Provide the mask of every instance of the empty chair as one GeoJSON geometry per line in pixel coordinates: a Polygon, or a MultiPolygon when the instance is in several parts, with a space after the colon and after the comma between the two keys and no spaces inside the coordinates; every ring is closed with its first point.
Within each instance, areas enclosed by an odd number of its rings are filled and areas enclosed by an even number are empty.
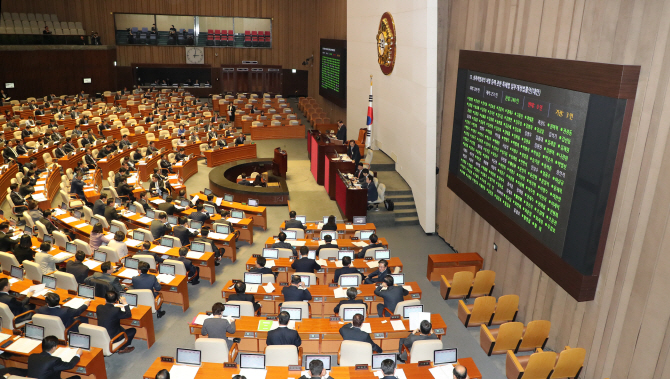
{"type": "Polygon", "coordinates": [[[129,233],[128,232],[126,225],[122,222],[117,220],[112,220],[110,227],[114,225],[118,227],[120,231],[121,231],[125,234],[129,233]]]}
{"type": "Polygon", "coordinates": [[[43,327],[45,336],[50,335],[56,336],[59,340],[66,341],[68,340],[68,332],[72,327],[81,323],[78,319],[67,328],[66,329],[60,317],[41,314],[35,314],[32,318],[32,324],[43,327]]]}
{"type": "Polygon", "coordinates": [[[92,209],[87,206],[83,206],[82,208],[84,220],[89,223],[90,223],[91,218],[93,215],[93,213],[92,209]]]}
{"type": "Polygon", "coordinates": [[[265,362],[266,366],[277,366],[298,365],[302,365],[302,347],[297,348],[292,345],[274,345],[270,346],[266,346],[264,351],[265,357],[265,362]]]}
{"type": "Polygon", "coordinates": [[[14,255],[10,253],[4,252],[0,252],[0,264],[3,272],[9,274],[12,265],[15,266],[19,267],[20,265],[18,261],[14,255]]]}
{"type": "Polygon", "coordinates": [[[111,338],[104,327],[90,324],[81,324],[79,327],[79,333],[90,335],[90,341],[91,347],[99,347],[103,352],[103,356],[110,356],[121,348],[122,345],[126,343],[128,338],[125,332],[123,332],[111,338]],[[112,344],[112,341],[123,336],[123,339],[112,344]]]}
{"type": "Polygon", "coordinates": [[[55,271],[53,274],[56,279],[56,287],[70,291],[78,291],[78,284],[73,274],[68,273],[59,271],[55,271]]]}
{"type": "Polygon", "coordinates": [[[506,375],[507,379],[546,379],[554,368],[556,360],[556,353],[552,352],[539,352],[531,355],[518,358],[514,355],[512,351],[508,351],[506,361],[506,375]]]}
{"type": "Polygon", "coordinates": [[[358,364],[363,364],[372,365],[372,345],[366,342],[350,341],[346,340],[342,342],[338,351],[338,366],[354,366],[358,364]]]}
{"type": "Polygon", "coordinates": [[[235,342],[228,351],[227,342],[225,339],[217,338],[198,338],[195,342],[195,349],[201,351],[201,361],[204,362],[217,363],[221,364],[222,363],[235,362],[238,351],[238,346],[235,342]],[[228,354],[221,353],[227,350],[228,354]]]}
{"type": "Polygon", "coordinates": [[[283,301],[281,308],[298,308],[302,310],[302,317],[303,319],[307,318],[311,318],[311,310],[310,305],[308,302],[298,301],[285,301],[284,303],[283,301]]]}
{"type": "Polygon", "coordinates": [[[109,229],[109,225],[105,217],[100,215],[93,215],[92,218],[96,219],[103,227],[105,229],[109,229]]]}
{"type": "MultiPolygon", "coordinates": [[[[300,228],[288,228],[287,230],[295,231],[296,233],[296,238],[299,239],[304,239],[304,230],[300,228]]],[[[252,178],[253,180],[253,175],[252,178]]]]}
{"type": "Polygon", "coordinates": [[[183,262],[171,259],[166,259],[162,262],[165,264],[174,265],[175,267],[175,275],[180,275],[187,276],[187,273],[184,265],[183,262]]]}
{"type": "Polygon", "coordinates": [[[36,281],[42,283],[42,272],[41,268],[39,264],[28,260],[23,260],[23,266],[25,270],[25,278],[31,280],[36,281]]]}
{"type": "Polygon", "coordinates": [[[54,237],[54,244],[64,250],[65,249],[67,245],[66,244],[69,240],[66,234],[60,231],[56,230],[52,232],[52,236],[54,237]]]}
{"type": "Polygon", "coordinates": [[[455,273],[454,273],[452,282],[450,283],[444,275],[441,276],[440,291],[441,296],[446,300],[459,298],[464,299],[468,297],[472,285],[474,274],[470,271],[460,271],[455,273]]]}
{"type": "Polygon", "coordinates": [[[476,274],[468,297],[473,298],[484,296],[489,296],[491,295],[495,285],[495,272],[491,270],[479,270],[476,274]]]}
{"type": "Polygon", "coordinates": [[[567,345],[564,350],[560,352],[554,369],[549,379],[576,378],[580,375],[585,358],[586,351],[582,348],[571,348],[567,345]]]}
{"type": "Polygon", "coordinates": [[[138,228],[133,231],[139,232],[144,235],[144,237],[143,241],[153,242],[153,237],[150,231],[146,229],[140,228],[138,228]]]}
{"type": "MultiPolygon", "coordinates": [[[[394,311],[393,315],[400,315],[404,320],[404,310],[403,312],[404,307],[409,306],[421,305],[421,303],[419,299],[411,299],[409,300],[405,300],[398,303],[397,304],[394,311]]],[[[387,309],[389,308],[384,308],[386,313],[387,310],[389,314],[390,312],[391,311],[387,309]]]]}
{"type": "Polygon", "coordinates": [[[532,351],[538,348],[544,348],[548,339],[551,326],[551,322],[546,320],[535,320],[528,323],[524,330],[523,337],[517,351],[532,351]]]}
{"type": "Polygon", "coordinates": [[[490,324],[497,325],[507,322],[511,321],[515,321],[516,316],[518,312],[519,295],[505,295],[500,297],[499,296],[496,306],[494,316],[490,324]]]}
{"type": "Polygon", "coordinates": [[[480,325],[480,345],[482,348],[489,356],[493,354],[503,354],[510,350],[516,352],[521,340],[524,328],[522,322],[509,322],[503,324],[497,329],[490,329],[485,325],[480,325]]]}
{"type": "Polygon", "coordinates": [[[489,325],[493,317],[496,305],[496,298],[489,296],[476,298],[474,304],[467,306],[463,300],[459,300],[458,317],[465,326],[477,326],[482,324],[489,325]]]}
{"type": "Polygon", "coordinates": [[[91,249],[89,244],[79,239],[76,239],[72,242],[76,245],[77,251],[81,250],[82,251],[89,257],[93,255],[93,253],[91,249]]]}
{"type": "Polygon", "coordinates": [[[9,306],[4,303],[0,303],[0,319],[2,322],[2,327],[11,330],[23,328],[22,327],[31,320],[26,319],[19,322],[16,321],[23,318],[27,315],[35,312],[31,311],[28,311],[16,316],[14,316],[9,307],[9,306]]]}
{"type": "Polygon", "coordinates": [[[288,258],[293,256],[293,253],[291,249],[285,248],[278,248],[278,258],[288,258]]]}
{"type": "Polygon", "coordinates": [[[433,339],[429,340],[425,340],[415,341],[412,345],[411,351],[403,344],[401,348],[401,353],[406,351],[407,357],[406,362],[411,363],[417,363],[421,361],[433,361],[434,357],[434,351],[439,350],[443,348],[442,341],[438,339],[434,340],[433,339]]]}
{"type": "Polygon", "coordinates": [[[116,250],[105,246],[99,246],[98,251],[106,253],[107,255],[106,257],[108,261],[116,263],[120,262],[121,258],[116,250]]]}

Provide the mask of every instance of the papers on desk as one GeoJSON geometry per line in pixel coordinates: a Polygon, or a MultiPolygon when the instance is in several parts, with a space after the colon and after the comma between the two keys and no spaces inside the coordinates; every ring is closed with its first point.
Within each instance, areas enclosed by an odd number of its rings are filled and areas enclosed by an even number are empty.
{"type": "Polygon", "coordinates": [[[335,266],[338,268],[342,268],[343,266],[342,262],[340,261],[342,260],[337,260],[339,261],[335,261],[335,266]]]}
{"type": "Polygon", "coordinates": [[[217,197],[214,202],[215,202],[216,205],[220,207],[222,202],[223,198],[219,198],[217,197]]]}
{"type": "Polygon", "coordinates": [[[137,220],[138,222],[146,224],[149,224],[154,220],[148,217],[144,216],[137,220]]]}
{"type": "Polygon", "coordinates": [[[367,262],[366,263],[369,268],[377,268],[379,265],[378,261],[369,261],[367,262]]]}
{"type": "MultiPolygon", "coordinates": [[[[263,287],[266,292],[266,293],[270,293],[274,292],[275,288],[273,284],[272,283],[268,283],[264,286],[263,287]]],[[[267,266],[268,265],[264,266],[267,267],[267,266]]]]}
{"type": "Polygon", "coordinates": [[[198,229],[188,228],[187,228],[190,232],[196,234],[196,235],[199,234],[199,230],[198,229]]]}
{"type": "Polygon", "coordinates": [[[139,247],[139,245],[141,245],[143,241],[136,240],[134,239],[128,238],[124,241],[127,246],[135,247],[139,247]]]}
{"type": "Polygon", "coordinates": [[[371,334],[372,332],[370,323],[363,323],[360,328],[361,330],[367,332],[365,333],[371,334]]]}
{"type": "Polygon", "coordinates": [[[185,379],[194,379],[196,376],[200,368],[200,366],[183,365],[179,364],[174,364],[169,371],[170,377],[174,378],[185,379]]]}
{"type": "Polygon", "coordinates": [[[179,205],[174,205],[174,206],[177,210],[182,211],[186,209],[186,208],[179,205]]]}
{"type": "Polygon", "coordinates": [[[266,378],[267,370],[263,369],[240,369],[239,374],[239,375],[244,377],[248,379],[264,379],[266,378]]]}
{"type": "Polygon", "coordinates": [[[134,212],[129,211],[125,210],[122,213],[123,216],[126,217],[132,217],[136,215],[136,213],[134,212]]]}
{"type": "Polygon", "coordinates": [[[352,230],[354,229],[353,225],[347,225],[349,224],[345,225],[345,229],[348,230],[352,230]]]}
{"type": "Polygon", "coordinates": [[[171,248],[164,246],[156,246],[152,248],[151,247],[150,251],[162,254],[167,252],[171,248]]]}
{"type": "Polygon", "coordinates": [[[36,184],[37,185],[46,185],[46,180],[39,180],[41,181],[37,181],[36,184]]]}
{"type": "Polygon", "coordinates": [[[31,195],[34,201],[35,200],[37,202],[47,201],[48,200],[46,196],[42,193],[37,193],[39,194],[33,194],[31,195]]]}
{"type": "Polygon", "coordinates": [[[15,241],[19,239],[23,234],[21,233],[17,233],[17,234],[11,237],[10,238],[10,239],[15,241]]]}
{"type": "MultiPolygon", "coordinates": [[[[394,376],[398,379],[407,379],[403,369],[401,368],[396,368],[395,371],[394,376]]],[[[383,378],[385,376],[381,370],[377,370],[373,372],[374,375],[379,378],[383,378]]]]}
{"type": "Polygon", "coordinates": [[[451,364],[445,364],[447,365],[442,365],[433,367],[429,369],[430,372],[435,379],[449,379],[453,377],[453,365],[451,364]]]}
{"type": "Polygon", "coordinates": [[[124,278],[131,278],[137,276],[139,276],[139,271],[136,269],[132,269],[126,268],[117,274],[117,275],[124,278]]]}
{"type": "Polygon", "coordinates": [[[419,328],[420,326],[421,321],[425,320],[430,322],[431,320],[431,314],[428,312],[413,312],[415,313],[410,313],[409,322],[409,326],[410,330],[415,330],[419,328]]]}
{"type": "Polygon", "coordinates": [[[326,266],[328,265],[328,261],[324,259],[316,259],[316,263],[320,265],[321,266],[326,266]]]}
{"type": "Polygon", "coordinates": [[[223,234],[214,232],[210,232],[207,237],[210,238],[214,239],[225,240],[228,236],[228,234],[223,234]]]}
{"type": "Polygon", "coordinates": [[[45,191],[45,186],[36,186],[35,188],[34,186],[34,191],[37,192],[45,191]]]}
{"type": "Polygon", "coordinates": [[[34,292],[32,296],[33,297],[43,296],[50,292],[51,292],[51,290],[47,288],[46,288],[44,284],[37,284],[39,285],[34,285],[21,292],[22,295],[27,295],[28,292],[32,290],[34,292]]]}
{"type": "Polygon", "coordinates": [[[260,320],[258,326],[258,331],[268,331],[272,330],[272,326],[273,322],[268,320],[260,320]]]}
{"type": "Polygon", "coordinates": [[[190,259],[201,259],[204,254],[204,253],[193,251],[188,251],[186,257],[190,259]]]}
{"type": "Polygon", "coordinates": [[[358,247],[365,247],[369,245],[369,244],[363,241],[353,241],[352,244],[358,247]]]}
{"type": "Polygon", "coordinates": [[[324,224],[323,222],[319,222],[317,225],[317,229],[321,230],[323,228],[324,224]]]}
{"type": "Polygon", "coordinates": [[[265,266],[263,267],[270,268],[274,267],[275,263],[275,261],[273,260],[267,260],[265,266]]]}
{"type": "Polygon", "coordinates": [[[152,203],[157,204],[161,204],[166,202],[165,200],[161,199],[154,199],[156,200],[151,200],[152,203]]]}
{"type": "Polygon", "coordinates": [[[243,220],[239,218],[228,217],[230,218],[225,219],[228,221],[232,223],[238,223],[243,220]]]}
{"type": "Polygon", "coordinates": [[[61,220],[61,221],[67,224],[74,222],[80,221],[76,218],[71,216],[68,217],[61,220]]]}
{"type": "Polygon", "coordinates": [[[166,274],[160,274],[156,276],[157,279],[160,283],[167,284],[174,280],[175,276],[170,275],[166,274]]]}
{"type": "MultiPolygon", "coordinates": [[[[291,241],[287,240],[284,242],[286,242],[292,245],[292,246],[296,246],[300,247],[305,245],[306,243],[307,242],[303,240],[301,241],[291,241]]],[[[277,239],[274,240],[275,244],[276,243],[280,241],[277,239]]]]}
{"type": "Polygon", "coordinates": [[[41,345],[42,341],[28,338],[21,337],[9,346],[6,350],[19,353],[28,354],[37,347],[41,345]]]}
{"type": "Polygon", "coordinates": [[[19,280],[19,279],[11,277],[9,278],[8,279],[9,283],[12,284],[20,281],[19,280]]]}
{"type": "Polygon", "coordinates": [[[346,290],[340,287],[337,288],[333,290],[333,294],[335,298],[347,298],[346,290]]]}
{"type": "Polygon", "coordinates": [[[57,254],[52,257],[57,261],[61,262],[66,260],[74,256],[74,254],[69,253],[65,252],[61,252],[57,254]]]}
{"type": "Polygon", "coordinates": [[[246,292],[249,293],[257,293],[258,291],[259,285],[257,284],[246,284],[246,292]]]}
{"type": "Polygon", "coordinates": [[[60,359],[64,362],[70,362],[75,356],[78,349],[74,348],[64,347],[59,347],[52,355],[52,356],[62,358],[60,359]]]}
{"type": "Polygon", "coordinates": [[[75,309],[77,309],[83,305],[85,305],[85,303],[86,299],[78,297],[76,297],[72,299],[64,304],[62,305],[75,309]]]}
{"type": "Polygon", "coordinates": [[[402,287],[405,289],[409,292],[413,291],[412,290],[412,287],[409,285],[403,285],[402,287]]]}
{"type": "Polygon", "coordinates": [[[52,211],[52,215],[54,216],[58,216],[62,215],[66,213],[67,212],[59,208],[53,208],[52,211]]]}
{"type": "Polygon", "coordinates": [[[108,241],[111,241],[115,236],[114,234],[110,233],[109,233],[105,235],[104,234],[103,239],[104,239],[108,241]]]}
{"type": "Polygon", "coordinates": [[[212,318],[215,316],[203,314],[199,314],[195,319],[193,322],[193,324],[199,325],[203,325],[203,324],[206,319],[212,318]]]}
{"type": "Polygon", "coordinates": [[[390,321],[394,331],[399,331],[406,330],[406,329],[402,320],[393,320],[391,321],[390,321]]]}
{"type": "Polygon", "coordinates": [[[2,343],[11,337],[13,337],[13,335],[2,333],[0,333],[0,344],[2,343]]]}
{"type": "Polygon", "coordinates": [[[168,176],[168,179],[176,180],[178,179],[178,175],[172,175],[168,176]]]}
{"type": "Polygon", "coordinates": [[[92,270],[101,265],[103,263],[98,261],[92,260],[86,260],[82,263],[86,266],[91,270],[92,270]]]}
{"type": "MultiPolygon", "coordinates": [[[[325,245],[326,244],[325,240],[319,240],[318,244],[321,246],[321,245],[325,245]]],[[[332,244],[338,245],[337,240],[332,240],[331,243],[332,244]]]]}

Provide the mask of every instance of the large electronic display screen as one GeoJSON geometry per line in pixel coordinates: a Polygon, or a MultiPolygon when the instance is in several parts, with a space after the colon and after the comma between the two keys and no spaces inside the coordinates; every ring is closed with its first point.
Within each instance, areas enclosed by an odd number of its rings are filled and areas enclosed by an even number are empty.
{"type": "Polygon", "coordinates": [[[321,39],[320,45],[319,68],[319,94],[337,105],[341,107],[346,107],[346,40],[321,39]]]}
{"type": "Polygon", "coordinates": [[[461,51],[458,74],[450,159],[448,186],[530,259],[579,300],[590,299],[594,293],[603,253],[623,155],[629,119],[625,115],[632,110],[632,101],[625,98],[614,83],[623,79],[622,71],[633,67],[499,54],[461,51]],[[597,77],[597,85],[588,85],[597,77]]]}

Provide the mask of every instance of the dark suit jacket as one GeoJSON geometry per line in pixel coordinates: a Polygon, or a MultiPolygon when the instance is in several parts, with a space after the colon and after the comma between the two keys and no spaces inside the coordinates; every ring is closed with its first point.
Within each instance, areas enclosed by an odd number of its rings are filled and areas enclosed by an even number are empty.
{"type": "Polygon", "coordinates": [[[373,352],[377,353],[381,353],[382,349],[375,343],[372,340],[369,334],[363,331],[359,328],[355,327],[350,323],[349,323],[342,326],[339,330],[340,335],[342,336],[343,340],[355,341],[364,342],[368,343],[372,345],[373,352]]]}
{"type": "Polygon", "coordinates": [[[88,276],[89,268],[82,263],[75,260],[76,261],[68,261],[66,264],[66,272],[74,275],[77,282],[78,283],[82,284],[88,276]]]}
{"type": "Polygon", "coordinates": [[[163,211],[168,215],[174,215],[174,214],[176,211],[176,207],[171,203],[166,202],[158,205],[158,210],[163,211]]]}
{"type": "Polygon", "coordinates": [[[330,243],[326,243],[324,244],[319,246],[316,251],[315,254],[318,257],[321,249],[329,248],[333,248],[338,249],[338,245],[336,244],[330,243]]]}
{"type": "Polygon", "coordinates": [[[7,293],[0,292],[0,302],[5,303],[9,307],[14,316],[16,316],[28,310],[25,307],[31,298],[26,296],[22,301],[20,301],[7,293]]]}
{"type": "Polygon", "coordinates": [[[336,223],[335,225],[324,224],[322,230],[329,231],[337,231],[337,227],[336,223]]]}
{"type": "Polygon", "coordinates": [[[246,301],[250,302],[255,305],[257,304],[257,303],[253,295],[244,293],[245,294],[239,294],[235,293],[230,295],[229,294],[228,301],[246,301]]]}
{"type": "Polygon", "coordinates": [[[162,287],[155,276],[147,273],[148,274],[141,274],[132,278],[132,287],[135,289],[150,289],[155,294],[160,291],[162,287]]]}
{"type": "Polygon", "coordinates": [[[97,322],[98,326],[104,327],[107,331],[110,338],[113,338],[120,333],[124,331],[124,329],[121,325],[119,320],[129,318],[133,315],[132,314],[129,306],[127,305],[123,308],[116,307],[112,304],[107,303],[96,306],[96,311],[98,320],[97,322]]]}
{"type": "Polygon", "coordinates": [[[193,212],[187,217],[189,218],[196,221],[200,221],[205,222],[210,220],[210,215],[204,212],[199,212],[195,211],[197,212],[193,212]]]}
{"type": "Polygon", "coordinates": [[[44,217],[43,217],[38,220],[38,221],[44,225],[46,227],[48,234],[52,234],[53,232],[54,231],[59,229],[49,220],[44,217]]]}
{"type": "Polygon", "coordinates": [[[162,254],[157,253],[147,250],[143,250],[137,254],[153,256],[157,264],[158,263],[161,263],[165,260],[162,258],[162,254]]]}
{"type": "Polygon", "coordinates": [[[82,180],[74,178],[71,182],[71,186],[70,193],[75,194],[79,197],[80,200],[85,200],[86,198],[84,193],[83,188],[85,184],[82,180]]]}
{"type": "Polygon", "coordinates": [[[38,314],[42,314],[46,315],[59,317],[62,321],[66,329],[74,322],[74,318],[82,313],[87,309],[87,305],[83,305],[77,309],[75,309],[68,307],[56,307],[52,308],[46,305],[37,309],[36,312],[38,314]]]}
{"type": "Polygon", "coordinates": [[[104,216],[108,223],[109,224],[111,225],[111,221],[119,219],[119,215],[117,211],[114,206],[105,206],[104,216]]]}
{"type": "Polygon", "coordinates": [[[96,166],[97,166],[97,163],[92,155],[85,155],[85,162],[87,165],[96,166]]]}
{"type": "Polygon", "coordinates": [[[266,344],[269,345],[294,345],[299,348],[301,344],[301,339],[297,331],[280,326],[280,327],[274,330],[268,332],[266,344]]]}
{"type": "MultiPolygon", "coordinates": [[[[161,192],[161,194],[166,192],[167,191],[164,184],[161,180],[159,180],[156,182],[151,181],[149,187],[149,191],[152,192],[156,192],[157,194],[157,189],[160,188],[161,192]]],[[[160,206],[165,204],[167,203],[163,203],[159,205],[159,210],[160,208],[160,206]]]]}
{"type": "Polygon", "coordinates": [[[17,245],[14,247],[14,251],[13,253],[20,265],[21,264],[22,264],[24,260],[27,260],[32,261],[34,256],[34,251],[29,247],[24,248],[17,245]]]}
{"type": "Polygon", "coordinates": [[[59,147],[58,147],[53,150],[53,151],[56,158],[60,158],[64,156],[65,156],[66,153],[59,147]]]}
{"type": "Polygon", "coordinates": [[[292,264],[291,267],[297,272],[313,273],[317,270],[321,270],[321,265],[317,264],[315,260],[307,258],[308,257],[304,257],[300,259],[296,259],[292,264]]]}
{"type": "Polygon", "coordinates": [[[347,138],[347,129],[346,125],[343,124],[341,128],[339,128],[336,134],[336,138],[344,142],[346,142],[347,138]]]}
{"type": "Polygon", "coordinates": [[[3,156],[5,159],[5,161],[8,161],[8,159],[15,159],[19,156],[8,146],[4,148],[3,152],[3,156]]]}
{"type": "Polygon", "coordinates": [[[338,283],[339,277],[344,274],[353,274],[355,273],[361,275],[361,281],[362,283],[363,275],[354,267],[341,267],[343,268],[336,269],[334,275],[334,283],[338,283]]]}
{"type": "Polygon", "coordinates": [[[182,246],[186,246],[186,245],[190,244],[190,239],[188,238],[197,236],[196,234],[192,233],[183,225],[178,225],[173,228],[173,236],[180,239],[182,246]]]}
{"type": "Polygon", "coordinates": [[[396,305],[400,302],[404,300],[404,296],[406,296],[410,293],[407,290],[400,286],[395,286],[389,287],[385,290],[382,290],[383,286],[380,286],[375,289],[374,294],[384,299],[384,306],[390,310],[391,312],[395,312],[396,305]]]}
{"type": "Polygon", "coordinates": [[[367,305],[363,300],[357,299],[352,300],[348,299],[344,299],[346,300],[340,300],[338,304],[336,305],[334,309],[334,313],[338,313],[339,315],[340,307],[341,305],[346,304],[360,304],[365,305],[365,306],[367,310],[367,305]]]}
{"type": "Polygon", "coordinates": [[[291,228],[297,228],[305,230],[306,228],[307,227],[303,225],[301,221],[295,219],[291,219],[285,222],[285,227],[286,229],[291,228]]]}
{"type": "Polygon", "coordinates": [[[371,244],[369,245],[364,247],[357,253],[355,257],[358,258],[364,258],[367,251],[368,250],[372,248],[381,247],[383,247],[383,244],[378,242],[379,243],[371,244]]]}
{"type": "Polygon", "coordinates": [[[295,286],[292,285],[282,288],[282,293],[284,296],[284,301],[297,301],[312,300],[312,296],[308,289],[302,290],[295,286]]]}
{"type": "Polygon", "coordinates": [[[23,205],[26,203],[24,198],[17,192],[12,191],[10,194],[10,197],[15,206],[23,205]]]}
{"type": "Polygon", "coordinates": [[[43,379],[61,379],[61,371],[71,370],[76,366],[81,357],[75,356],[68,362],[63,362],[61,358],[51,356],[49,353],[42,351],[42,352],[29,355],[28,362],[27,374],[29,377],[43,379]]]}
{"type": "Polygon", "coordinates": [[[367,198],[368,202],[373,202],[377,200],[378,200],[378,191],[373,181],[368,186],[367,198]]]}
{"type": "Polygon", "coordinates": [[[259,268],[255,267],[251,269],[250,268],[249,272],[252,272],[264,274],[275,274],[270,268],[266,267],[263,267],[259,268]]]}
{"type": "Polygon", "coordinates": [[[11,235],[0,232],[0,251],[5,252],[10,252],[15,244],[18,243],[18,239],[16,242],[10,239],[11,235]]]}
{"type": "Polygon", "coordinates": [[[94,215],[99,215],[104,216],[105,213],[106,203],[99,199],[94,202],[92,211],[94,215]]]}
{"type": "Polygon", "coordinates": [[[196,268],[188,258],[184,257],[179,257],[174,260],[181,261],[184,265],[189,277],[194,276],[197,270],[196,268]]]}
{"type": "Polygon", "coordinates": [[[154,239],[157,239],[171,232],[171,229],[166,226],[162,221],[157,220],[153,220],[150,225],[150,230],[152,234],[154,239]]]}
{"type": "Polygon", "coordinates": [[[347,156],[353,160],[356,166],[358,166],[358,164],[361,158],[359,146],[357,145],[356,145],[352,148],[351,146],[347,146],[347,156]]]}
{"type": "Polygon", "coordinates": [[[383,282],[383,281],[386,276],[391,274],[391,273],[388,267],[383,273],[378,270],[369,274],[367,279],[371,282],[374,283],[379,283],[383,282]]]}

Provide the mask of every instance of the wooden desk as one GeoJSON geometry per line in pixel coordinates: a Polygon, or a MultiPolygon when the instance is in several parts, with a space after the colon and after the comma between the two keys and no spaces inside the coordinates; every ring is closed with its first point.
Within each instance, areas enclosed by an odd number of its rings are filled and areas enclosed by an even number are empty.
{"type": "Polygon", "coordinates": [[[325,158],[326,154],[339,153],[346,153],[347,145],[330,143],[330,139],[325,134],[321,134],[319,131],[311,130],[309,134],[308,143],[308,151],[310,158],[310,169],[318,185],[324,185],[325,169],[325,158]]]}
{"type": "Polygon", "coordinates": [[[38,168],[44,168],[45,162],[43,156],[44,153],[49,153],[53,157],[52,153],[56,146],[52,146],[45,149],[40,150],[28,155],[20,155],[16,160],[23,165],[29,162],[32,157],[36,158],[36,163],[38,168]]]}
{"type": "MultiPolygon", "coordinates": [[[[346,323],[342,322],[331,321],[327,318],[307,318],[300,322],[296,322],[295,329],[300,335],[302,342],[301,346],[305,354],[337,354],[343,339],[338,330],[346,323]]],[[[256,353],[263,353],[266,346],[267,332],[258,331],[258,322],[267,319],[263,317],[242,317],[236,321],[236,332],[228,336],[241,338],[239,345],[240,351],[256,353]]],[[[400,338],[406,338],[411,332],[409,328],[409,320],[402,320],[406,330],[402,331],[395,331],[392,326],[388,317],[381,318],[366,318],[365,322],[370,324],[372,340],[381,347],[384,352],[397,352],[400,338]]],[[[440,338],[445,335],[447,326],[440,314],[431,314],[431,320],[435,334],[440,338]]],[[[194,324],[192,320],[189,324],[189,333],[197,338],[201,335],[201,325],[194,324]]]]}
{"type": "MultiPolygon", "coordinates": [[[[327,317],[334,314],[334,307],[344,298],[336,298],[333,291],[337,288],[319,284],[310,286],[309,290],[313,298],[309,303],[310,304],[312,317],[327,317]]],[[[273,292],[269,293],[261,286],[259,286],[258,292],[253,294],[257,301],[262,305],[264,314],[275,315],[279,313],[279,306],[283,301],[282,287],[277,283],[273,292]]],[[[361,292],[358,296],[359,299],[363,299],[368,306],[368,313],[371,315],[377,315],[376,308],[377,304],[383,303],[382,299],[377,297],[374,293],[376,286],[373,284],[362,284],[358,288],[361,292]]],[[[417,299],[421,299],[422,295],[422,291],[416,282],[408,282],[404,285],[410,286],[411,290],[404,300],[417,299]]],[[[222,290],[222,297],[226,298],[230,295],[235,293],[235,289],[227,289],[233,285],[232,280],[226,283],[222,290]]]]}
{"type": "Polygon", "coordinates": [[[153,173],[154,168],[158,167],[158,163],[161,159],[161,154],[153,154],[151,158],[148,161],[145,156],[141,161],[137,163],[136,167],[138,171],[141,181],[148,181],[150,177],[153,173]]]}
{"type": "Polygon", "coordinates": [[[257,150],[256,144],[252,144],[240,145],[236,147],[228,147],[217,150],[207,150],[203,152],[207,160],[207,167],[214,167],[224,163],[226,163],[238,160],[256,158],[257,150]]]}
{"type": "MultiPolygon", "coordinates": [[[[353,225],[349,223],[337,223],[338,239],[350,239],[356,235],[354,234],[358,231],[369,230],[376,231],[376,226],[372,223],[368,223],[364,225],[353,225]]],[[[317,223],[309,222],[303,225],[306,226],[305,235],[305,239],[319,238],[322,230],[319,228],[317,223]]],[[[279,229],[280,231],[285,228],[285,224],[283,221],[279,229]]]]}
{"type": "MultiPolygon", "coordinates": [[[[18,164],[15,163],[10,166],[2,165],[7,168],[5,170],[0,176],[0,193],[7,194],[7,190],[11,184],[11,179],[15,178],[18,171],[18,164]]],[[[10,209],[8,216],[10,215],[12,211],[10,209]]]]}
{"type": "Polygon", "coordinates": [[[43,201],[38,202],[39,208],[44,211],[52,208],[51,204],[56,195],[60,189],[60,177],[61,175],[60,170],[55,170],[55,169],[49,172],[45,172],[41,173],[37,181],[36,187],[44,187],[44,189],[39,191],[36,189],[35,194],[41,194],[48,199],[43,201]]]}
{"type": "Polygon", "coordinates": [[[347,185],[341,174],[338,174],[336,180],[336,202],[342,214],[346,220],[353,220],[353,217],[358,216],[367,216],[367,189],[351,187],[347,185]]]}
{"type": "Polygon", "coordinates": [[[305,126],[301,124],[296,125],[267,126],[258,127],[252,126],[250,129],[252,140],[283,139],[303,139],[305,136],[305,126]]]}
{"type": "Polygon", "coordinates": [[[356,169],[354,161],[346,161],[339,158],[339,155],[333,154],[327,154],[325,158],[324,186],[331,200],[336,200],[336,184],[339,176],[338,172],[349,173],[353,173],[356,169]]]}
{"type": "Polygon", "coordinates": [[[287,166],[287,152],[279,147],[274,149],[273,168],[273,174],[282,178],[286,178],[287,166]]]}
{"type": "Polygon", "coordinates": [[[471,253],[441,254],[431,254],[428,256],[427,271],[427,278],[431,281],[440,281],[442,274],[449,279],[453,278],[453,274],[458,271],[473,270],[476,272],[482,269],[483,263],[483,258],[476,252],[471,253]]]}
{"type": "Polygon", "coordinates": [[[123,152],[116,151],[113,157],[109,158],[108,156],[98,161],[98,166],[102,169],[103,173],[116,172],[121,168],[121,159],[126,158],[137,149],[130,148],[122,151],[123,152]]]}
{"type": "MultiPolygon", "coordinates": [[[[185,161],[181,161],[173,165],[173,168],[178,175],[182,178],[185,183],[188,179],[192,176],[198,172],[198,159],[199,153],[189,160],[185,161]]],[[[199,145],[189,145],[192,146],[197,146],[199,145]]],[[[190,153],[184,152],[188,155],[190,153]]]]}
{"type": "MultiPolygon", "coordinates": [[[[355,245],[354,246],[354,242],[367,242],[365,241],[353,241],[350,239],[338,238],[337,243],[339,249],[353,250],[356,252],[360,251],[363,248],[355,245]]],[[[311,239],[298,239],[298,241],[305,241],[305,245],[311,250],[316,250],[320,246],[319,241],[315,241],[311,239]]],[[[266,240],[265,247],[270,248],[275,242],[275,237],[271,236],[266,240]]],[[[377,243],[381,243],[386,249],[389,246],[387,240],[384,238],[379,238],[377,243]]]]}
{"type": "MultiPolygon", "coordinates": [[[[227,209],[241,210],[245,212],[245,217],[252,217],[254,226],[258,226],[264,228],[262,229],[267,230],[267,208],[264,206],[259,206],[255,207],[240,203],[236,202],[229,202],[222,200],[220,207],[227,209]]],[[[197,196],[204,201],[208,198],[202,193],[192,193],[190,197],[197,196]]]]}

